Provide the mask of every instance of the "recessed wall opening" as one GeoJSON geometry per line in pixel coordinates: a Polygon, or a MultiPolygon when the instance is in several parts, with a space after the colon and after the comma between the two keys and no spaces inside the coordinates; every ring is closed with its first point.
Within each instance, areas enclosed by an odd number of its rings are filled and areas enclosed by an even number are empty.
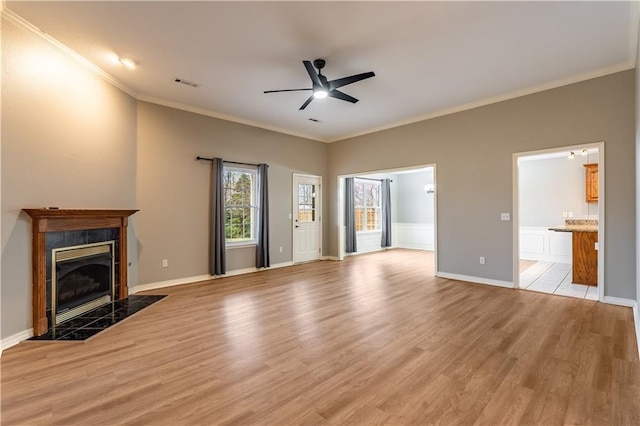
{"type": "Polygon", "coordinates": [[[604,301],[604,188],[604,142],[514,154],[514,282],[516,288],[545,293],[594,300],[604,301]]]}
{"type": "Polygon", "coordinates": [[[338,233],[339,261],[346,257],[396,248],[421,250],[431,254],[434,276],[437,262],[436,223],[436,166],[432,164],[407,168],[365,172],[338,176],[338,233]],[[348,191],[351,195],[351,200],[347,196],[348,191]]]}

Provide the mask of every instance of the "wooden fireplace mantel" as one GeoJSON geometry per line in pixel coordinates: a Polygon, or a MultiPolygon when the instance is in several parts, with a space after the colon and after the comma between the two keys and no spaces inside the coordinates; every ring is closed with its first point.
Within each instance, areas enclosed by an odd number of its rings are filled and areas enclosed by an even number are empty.
{"type": "Polygon", "coordinates": [[[107,228],[119,228],[119,270],[120,284],[118,298],[124,298],[128,296],[127,272],[127,233],[128,217],[139,210],[51,209],[22,209],[25,213],[32,218],[32,244],[33,292],[33,331],[36,336],[46,333],[48,329],[48,323],[46,313],[46,268],[45,235],[48,232],[85,230],[107,228]]]}

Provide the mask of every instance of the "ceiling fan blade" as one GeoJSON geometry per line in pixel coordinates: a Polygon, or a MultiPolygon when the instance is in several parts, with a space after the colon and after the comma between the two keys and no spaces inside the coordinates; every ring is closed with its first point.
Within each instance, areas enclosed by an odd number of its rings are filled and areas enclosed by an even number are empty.
{"type": "Polygon", "coordinates": [[[300,110],[304,110],[314,98],[314,97],[313,93],[303,104],[299,109],[300,110]]]}
{"type": "Polygon", "coordinates": [[[369,72],[342,78],[333,80],[328,82],[329,86],[329,90],[331,91],[340,87],[360,81],[375,76],[375,72],[369,72]]]}
{"type": "Polygon", "coordinates": [[[339,99],[353,103],[359,102],[357,101],[359,100],[351,96],[335,89],[328,92],[328,96],[338,99],[339,99]]]}
{"type": "Polygon", "coordinates": [[[307,91],[314,90],[310,88],[306,88],[304,89],[288,89],[276,90],[272,90],[264,91],[264,93],[272,93],[283,92],[302,91],[307,91]]]}
{"type": "Polygon", "coordinates": [[[310,61],[303,61],[303,63],[313,83],[313,86],[317,86],[322,87],[322,83],[315,69],[310,61]]]}

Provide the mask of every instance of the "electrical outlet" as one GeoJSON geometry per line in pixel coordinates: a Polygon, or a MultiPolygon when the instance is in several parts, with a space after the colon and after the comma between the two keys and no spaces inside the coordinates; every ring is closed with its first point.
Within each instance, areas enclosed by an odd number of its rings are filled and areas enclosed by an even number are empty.
{"type": "Polygon", "coordinates": [[[483,265],[486,263],[486,260],[484,256],[481,256],[479,259],[480,264],[483,265]]]}
{"type": "Polygon", "coordinates": [[[504,221],[509,221],[510,219],[510,213],[501,213],[501,220],[504,221]]]}
{"type": "Polygon", "coordinates": [[[563,218],[567,218],[568,216],[568,212],[564,211],[563,213],[562,211],[562,216],[563,218]]]}
{"type": "Polygon", "coordinates": [[[162,262],[162,267],[164,268],[168,267],[168,259],[163,259],[162,262]]]}

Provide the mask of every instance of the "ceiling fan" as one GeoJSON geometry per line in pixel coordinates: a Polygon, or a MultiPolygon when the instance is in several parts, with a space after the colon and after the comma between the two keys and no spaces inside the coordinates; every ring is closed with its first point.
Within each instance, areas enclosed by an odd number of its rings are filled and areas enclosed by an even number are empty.
{"type": "Polygon", "coordinates": [[[322,75],[321,71],[324,67],[326,63],[324,59],[314,59],[313,64],[309,61],[302,61],[312,82],[312,88],[296,89],[270,90],[263,92],[266,93],[287,92],[296,91],[313,91],[312,95],[303,103],[299,110],[304,110],[314,98],[321,99],[328,96],[334,98],[354,103],[359,100],[351,96],[336,89],[343,86],[357,82],[375,76],[374,72],[368,72],[328,81],[326,76],[322,75]],[[314,67],[319,71],[315,71],[314,67]]]}

